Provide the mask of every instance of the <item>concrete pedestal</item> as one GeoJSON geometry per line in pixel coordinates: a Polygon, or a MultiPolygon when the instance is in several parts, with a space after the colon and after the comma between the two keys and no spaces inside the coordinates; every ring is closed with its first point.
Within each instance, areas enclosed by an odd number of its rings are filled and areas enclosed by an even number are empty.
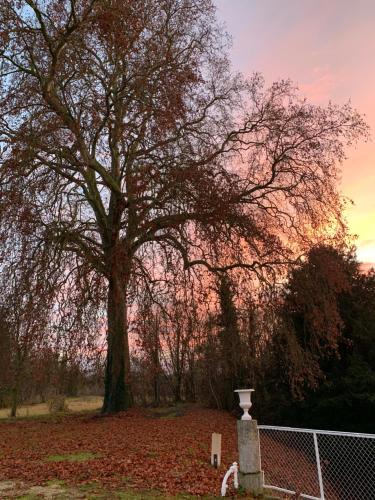
{"type": "Polygon", "coordinates": [[[247,491],[255,496],[263,493],[264,475],[263,471],[261,469],[260,446],[259,433],[256,420],[239,420],[237,423],[238,447],[239,453],[239,484],[247,491]]]}

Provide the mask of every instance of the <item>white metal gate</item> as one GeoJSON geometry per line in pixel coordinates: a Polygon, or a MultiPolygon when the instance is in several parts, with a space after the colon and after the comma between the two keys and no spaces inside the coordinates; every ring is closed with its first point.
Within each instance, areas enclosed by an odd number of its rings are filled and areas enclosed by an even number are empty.
{"type": "Polygon", "coordinates": [[[375,500],[375,435],[369,434],[330,431],[259,425],[262,465],[265,475],[266,488],[309,499],[318,500],[375,500]]]}

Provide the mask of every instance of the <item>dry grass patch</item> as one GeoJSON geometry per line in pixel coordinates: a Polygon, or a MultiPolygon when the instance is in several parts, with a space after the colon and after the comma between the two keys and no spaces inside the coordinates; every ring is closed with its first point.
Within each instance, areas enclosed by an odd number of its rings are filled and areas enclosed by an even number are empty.
{"type": "MultiPolygon", "coordinates": [[[[66,398],[65,402],[66,402],[67,411],[76,412],[89,412],[101,409],[103,398],[100,396],[83,396],[85,397],[66,398]]],[[[49,410],[48,403],[39,403],[41,404],[27,405],[20,406],[17,412],[17,416],[22,418],[43,416],[50,414],[49,410]]],[[[0,409],[0,419],[6,419],[10,417],[10,408],[0,409]]]]}

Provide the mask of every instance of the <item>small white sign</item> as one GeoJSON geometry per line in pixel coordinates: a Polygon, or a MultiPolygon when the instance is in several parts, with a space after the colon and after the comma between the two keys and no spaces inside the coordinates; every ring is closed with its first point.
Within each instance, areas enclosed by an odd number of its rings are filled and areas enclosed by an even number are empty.
{"type": "Polygon", "coordinates": [[[211,465],[215,467],[219,467],[221,463],[221,443],[222,435],[218,433],[213,433],[212,435],[211,450],[211,465]]]}

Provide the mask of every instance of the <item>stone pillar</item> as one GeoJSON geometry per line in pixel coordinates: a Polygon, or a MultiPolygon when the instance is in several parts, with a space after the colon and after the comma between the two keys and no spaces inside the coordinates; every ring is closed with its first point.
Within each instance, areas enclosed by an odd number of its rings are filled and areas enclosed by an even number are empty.
{"type": "Polygon", "coordinates": [[[239,453],[239,485],[254,496],[260,495],[263,493],[264,473],[261,469],[260,447],[259,432],[256,420],[238,420],[237,423],[238,447],[239,453]]]}

